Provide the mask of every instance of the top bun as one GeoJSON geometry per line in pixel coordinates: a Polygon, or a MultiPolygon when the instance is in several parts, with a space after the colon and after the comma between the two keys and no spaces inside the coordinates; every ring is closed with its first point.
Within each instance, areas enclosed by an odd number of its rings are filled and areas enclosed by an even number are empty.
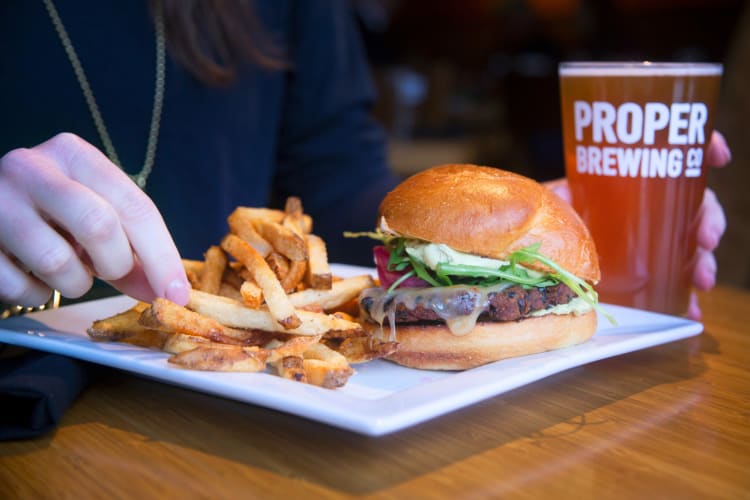
{"type": "MultiPolygon", "coordinates": [[[[580,278],[596,284],[601,277],[595,245],[588,230],[572,207],[544,186],[526,177],[496,168],[462,164],[452,164],[433,167],[409,177],[386,196],[379,209],[379,226],[381,230],[412,238],[443,244],[465,253],[505,260],[516,250],[541,242],[539,252],[580,278]]],[[[528,267],[549,272],[545,266],[537,263],[528,267]]]]}

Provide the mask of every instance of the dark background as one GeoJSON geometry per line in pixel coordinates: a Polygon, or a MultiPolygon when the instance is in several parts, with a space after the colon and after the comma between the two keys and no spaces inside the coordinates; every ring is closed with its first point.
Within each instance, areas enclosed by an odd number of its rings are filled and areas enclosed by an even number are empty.
{"type": "Polygon", "coordinates": [[[750,288],[750,197],[744,193],[750,188],[750,74],[750,9],[746,1],[720,0],[353,0],[380,93],[375,113],[390,133],[390,162],[396,172],[404,176],[438,163],[467,162],[496,166],[543,180],[564,176],[557,76],[557,64],[565,60],[633,60],[723,62],[725,69],[717,127],[726,136],[734,157],[728,169],[710,172],[709,182],[726,210],[729,226],[718,252],[720,282],[750,288]]]}

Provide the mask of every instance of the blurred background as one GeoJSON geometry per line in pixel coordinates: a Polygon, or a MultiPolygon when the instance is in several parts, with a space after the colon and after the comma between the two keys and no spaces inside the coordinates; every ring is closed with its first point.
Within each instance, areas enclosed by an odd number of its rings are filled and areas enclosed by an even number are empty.
{"type": "Polygon", "coordinates": [[[403,177],[434,164],[468,162],[506,168],[542,181],[564,176],[557,67],[562,60],[632,60],[722,62],[725,66],[717,128],[723,132],[732,150],[732,161],[727,169],[711,171],[709,181],[727,211],[728,229],[717,254],[720,283],[750,288],[750,196],[746,192],[750,186],[750,6],[748,1],[721,0],[353,0],[378,87],[379,99],[375,113],[390,135],[389,157],[393,169],[403,177]]]}

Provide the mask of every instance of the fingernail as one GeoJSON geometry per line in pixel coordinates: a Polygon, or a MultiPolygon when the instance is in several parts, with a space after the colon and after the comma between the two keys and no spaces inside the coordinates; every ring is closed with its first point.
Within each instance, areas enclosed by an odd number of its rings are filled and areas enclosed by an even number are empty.
{"type": "Polygon", "coordinates": [[[165,293],[165,297],[172,302],[182,306],[186,305],[189,300],[189,287],[188,283],[182,280],[176,279],[168,284],[165,293]]]}

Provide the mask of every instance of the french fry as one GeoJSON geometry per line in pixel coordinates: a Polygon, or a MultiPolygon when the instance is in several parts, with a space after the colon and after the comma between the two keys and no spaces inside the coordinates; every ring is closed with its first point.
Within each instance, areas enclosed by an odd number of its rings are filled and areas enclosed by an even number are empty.
{"type": "Polygon", "coordinates": [[[306,377],[310,384],[326,388],[333,388],[342,387],[355,372],[349,365],[346,358],[337,352],[320,343],[310,345],[304,353],[303,365],[306,377]]]}
{"type": "MultiPolygon", "coordinates": [[[[234,210],[248,219],[256,221],[262,220],[279,223],[282,223],[286,213],[281,210],[262,207],[238,207],[234,210]]],[[[305,234],[312,232],[313,224],[312,217],[307,214],[302,214],[302,221],[303,231],[305,234]]]]}
{"type": "Polygon", "coordinates": [[[276,275],[280,282],[285,278],[289,271],[290,262],[287,257],[275,251],[273,251],[266,257],[266,261],[271,269],[276,275]]]}
{"type": "Polygon", "coordinates": [[[169,335],[162,348],[163,351],[172,354],[176,354],[194,349],[200,346],[209,346],[215,344],[205,337],[182,334],[173,334],[175,333],[169,335]]]}
{"type": "Polygon", "coordinates": [[[251,309],[236,301],[194,290],[190,291],[189,308],[205,316],[212,318],[228,326],[241,329],[254,329],[266,331],[283,332],[301,335],[322,335],[332,330],[345,332],[352,331],[361,335],[363,331],[360,324],[330,315],[298,310],[297,313],[301,322],[298,328],[286,330],[278,323],[268,310],[262,309],[251,309]]]}
{"type": "MultiPolygon", "coordinates": [[[[237,270],[230,264],[226,267],[222,277],[222,282],[227,284],[239,290],[242,284],[245,280],[239,274],[237,270]]],[[[238,263],[231,263],[236,264],[238,263]]]]}
{"type": "Polygon", "coordinates": [[[287,356],[302,356],[307,349],[312,345],[317,343],[321,340],[322,336],[296,336],[284,342],[274,339],[263,346],[269,353],[267,362],[274,363],[287,356]]]}
{"type": "Polygon", "coordinates": [[[138,303],[133,308],[105,319],[95,321],[87,330],[88,335],[95,341],[101,341],[122,342],[137,346],[158,349],[162,349],[169,336],[166,332],[144,327],[138,321],[142,311],[148,308],[148,304],[138,303]]]}
{"type": "Polygon", "coordinates": [[[188,281],[193,288],[200,288],[200,276],[202,272],[204,266],[204,262],[195,260],[186,259],[182,259],[183,267],[185,271],[188,281]]]}
{"type": "Polygon", "coordinates": [[[285,356],[277,362],[274,365],[279,376],[286,379],[304,383],[308,382],[304,367],[304,359],[300,356],[285,356]]]}
{"type": "Polygon", "coordinates": [[[303,211],[301,201],[298,197],[291,196],[287,198],[285,205],[285,215],[282,221],[282,225],[288,228],[300,237],[304,237],[303,218],[303,211]]]}
{"type": "Polygon", "coordinates": [[[236,271],[238,276],[241,278],[242,282],[248,281],[254,283],[255,281],[253,277],[253,275],[250,270],[243,266],[242,267],[238,267],[236,271]]]}
{"type": "Polygon", "coordinates": [[[316,235],[312,234],[307,234],[306,239],[308,254],[308,275],[307,279],[311,287],[317,289],[330,289],[332,284],[332,275],[328,261],[327,250],[324,241],[316,235]]]}
{"type": "Polygon", "coordinates": [[[235,286],[231,284],[226,282],[222,282],[219,291],[217,295],[229,298],[235,300],[242,301],[243,299],[240,288],[236,288],[235,286]]]}
{"type": "Polygon", "coordinates": [[[267,241],[255,230],[251,214],[246,211],[237,209],[231,213],[227,220],[230,232],[242,239],[252,246],[264,257],[273,251],[271,244],[267,241]]]}
{"type": "Polygon", "coordinates": [[[281,285],[287,294],[295,290],[297,286],[302,280],[304,278],[307,267],[307,261],[290,261],[289,269],[285,277],[281,281],[281,285]]]}
{"type": "Polygon", "coordinates": [[[198,288],[201,286],[200,283],[200,277],[192,271],[190,270],[186,270],[185,272],[189,283],[192,288],[198,288]]]}
{"type": "Polygon", "coordinates": [[[278,323],[288,330],[294,329],[300,325],[300,320],[279,281],[262,256],[252,247],[243,240],[233,234],[229,234],[222,240],[222,248],[239,261],[243,263],[250,272],[255,282],[262,289],[265,300],[269,310],[278,323]]]}
{"type": "MultiPolygon", "coordinates": [[[[139,324],[144,327],[174,333],[205,337],[213,342],[238,345],[247,345],[257,338],[257,334],[251,331],[242,330],[225,326],[213,319],[191,311],[166,299],[156,298],[150,307],[141,313],[139,324]]],[[[219,297],[215,295],[205,294],[209,296],[219,297]]]]}
{"type": "Polygon", "coordinates": [[[199,276],[202,272],[205,264],[204,261],[199,260],[187,259],[182,259],[183,268],[184,268],[186,272],[192,272],[199,276]]]}
{"type": "Polygon", "coordinates": [[[261,219],[254,221],[254,227],[262,237],[271,243],[276,251],[292,260],[302,261],[307,259],[307,250],[304,239],[295,232],[279,223],[261,219]]]}
{"type": "Polygon", "coordinates": [[[280,223],[286,214],[282,211],[277,209],[262,207],[247,207],[239,206],[241,207],[236,207],[234,213],[240,214],[248,220],[258,221],[259,220],[263,220],[280,223]]]}
{"type": "Polygon", "coordinates": [[[399,343],[382,341],[369,336],[361,336],[359,337],[352,337],[344,339],[336,346],[327,345],[337,352],[343,355],[350,364],[357,364],[384,357],[389,355],[396,351],[399,343]]]}
{"type": "Polygon", "coordinates": [[[257,372],[265,369],[266,352],[258,347],[223,346],[199,346],[191,350],[172,355],[167,362],[186,368],[197,370],[220,371],[249,372],[257,372]]]}
{"type": "Polygon", "coordinates": [[[240,299],[246,306],[257,310],[261,305],[263,300],[263,294],[261,289],[254,283],[250,281],[244,281],[239,291],[240,293],[240,299]]]}
{"type": "Polygon", "coordinates": [[[223,250],[219,247],[214,245],[207,250],[205,256],[205,264],[200,275],[200,289],[208,293],[218,294],[220,289],[223,275],[227,265],[227,257],[223,250]]]}
{"type": "Polygon", "coordinates": [[[368,274],[359,276],[348,278],[334,282],[329,290],[319,290],[312,288],[303,291],[290,294],[289,299],[296,309],[303,308],[312,304],[318,305],[326,311],[333,311],[350,300],[357,297],[362,290],[374,286],[373,280],[368,274]]]}

